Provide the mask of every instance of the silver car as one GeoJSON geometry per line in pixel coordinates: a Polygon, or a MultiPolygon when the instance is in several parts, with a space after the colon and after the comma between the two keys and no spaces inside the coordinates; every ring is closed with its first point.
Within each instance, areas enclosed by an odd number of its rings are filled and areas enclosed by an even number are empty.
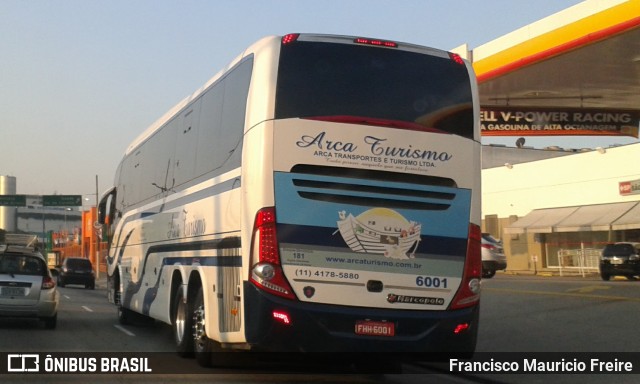
{"type": "Polygon", "coordinates": [[[507,267],[507,261],[503,249],[502,243],[489,234],[484,232],[482,235],[481,247],[482,265],[482,276],[485,278],[490,278],[494,276],[497,270],[505,270],[507,267]]]}
{"type": "Polygon", "coordinates": [[[29,247],[6,245],[0,244],[0,317],[23,318],[36,318],[43,321],[46,328],[52,329],[56,328],[59,297],[55,282],[51,275],[44,258],[40,253],[29,247]]]}

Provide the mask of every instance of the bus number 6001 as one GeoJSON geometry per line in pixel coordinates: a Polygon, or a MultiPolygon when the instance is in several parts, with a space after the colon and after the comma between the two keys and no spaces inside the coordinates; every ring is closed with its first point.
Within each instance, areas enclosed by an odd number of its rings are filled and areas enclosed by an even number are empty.
{"type": "Polygon", "coordinates": [[[420,287],[435,288],[440,288],[447,289],[447,278],[432,277],[428,276],[422,277],[424,276],[417,276],[416,279],[416,285],[420,287]]]}

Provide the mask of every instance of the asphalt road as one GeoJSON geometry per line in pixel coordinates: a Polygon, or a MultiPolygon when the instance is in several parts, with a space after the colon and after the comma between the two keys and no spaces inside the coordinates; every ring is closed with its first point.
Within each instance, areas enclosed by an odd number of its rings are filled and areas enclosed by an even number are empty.
{"type": "MultiPolygon", "coordinates": [[[[47,330],[37,321],[0,319],[0,353],[50,353],[54,356],[110,356],[108,352],[126,352],[131,356],[142,356],[151,351],[163,367],[179,373],[169,374],[61,375],[9,374],[0,376],[0,382],[36,382],[40,383],[97,382],[201,383],[205,382],[228,383],[413,383],[435,382],[440,383],[531,383],[544,382],[615,383],[638,382],[640,375],[575,375],[523,374],[511,375],[476,372],[451,375],[446,367],[429,364],[402,364],[402,375],[377,375],[354,373],[352,367],[330,367],[312,364],[256,365],[241,368],[205,369],[198,366],[194,360],[181,358],[175,354],[170,326],[157,322],[141,322],[134,325],[122,326],[117,323],[115,308],[107,302],[105,289],[86,290],[79,286],[60,288],[61,300],[57,330],[47,330]]],[[[640,310],[640,281],[602,281],[595,277],[552,277],[498,275],[482,282],[481,321],[477,351],[479,358],[518,361],[551,352],[580,353],[578,359],[605,356],[611,352],[636,352],[640,350],[640,333],[636,331],[640,310]]],[[[574,355],[559,354],[558,358],[573,359],[574,355]]]]}
{"type": "Polygon", "coordinates": [[[481,305],[481,322],[477,352],[636,352],[640,352],[640,334],[637,330],[640,311],[640,281],[616,280],[605,282],[595,276],[585,277],[547,277],[498,275],[494,279],[483,279],[483,293],[481,305]]]}

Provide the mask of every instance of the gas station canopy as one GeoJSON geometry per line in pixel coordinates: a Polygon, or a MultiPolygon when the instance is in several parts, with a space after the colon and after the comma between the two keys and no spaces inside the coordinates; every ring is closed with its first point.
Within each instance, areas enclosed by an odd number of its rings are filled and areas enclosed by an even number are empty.
{"type": "Polygon", "coordinates": [[[513,32],[473,50],[472,58],[479,84],[480,102],[482,109],[482,134],[487,136],[540,135],[618,135],[638,137],[638,125],[640,118],[640,0],[610,1],[588,0],[513,32]]]}

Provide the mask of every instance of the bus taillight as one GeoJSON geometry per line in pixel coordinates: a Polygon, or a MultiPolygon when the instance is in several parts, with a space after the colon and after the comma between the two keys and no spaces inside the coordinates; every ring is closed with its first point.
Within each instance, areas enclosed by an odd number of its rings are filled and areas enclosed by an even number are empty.
{"type": "Polygon", "coordinates": [[[264,290],[282,297],[293,299],[297,299],[285,277],[281,266],[276,233],[276,223],[275,208],[269,207],[260,210],[256,215],[253,232],[252,247],[252,266],[250,279],[255,285],[264,290]]]}
{"type": "Polygon", "coordinates": [[[283,45],[286,45],[294,42],[298,39],[299,35],[300,34],[294,33],[291,34],[283,35],[282,40],[281,40],[283,45]]]}
{"type": "Polygon", "coordinates": [[[398,44],[392,41],[388,41],[376,39],[362,38],[356,38],[355,40],[354,38],[354,43],[366,45],[380,46],[384,47],[393,48],[397,48],[398,44]]]}
{"type": "Polygon", "coordinates": [[[474,224],[470,224],[469,229],[467,252],[463,275],[462,282],[451,304],[451,309],[458,309],[478,304],[480,297],[480,280],[482,271],[481,256],[481,230],[479,226],[474,224]]]}
{"type": "Polygon", "coordinates": [[[456,53],[451,53],[450,51],[449,56],[455,63],[462,65],[464,65],[464,61],[460,55],[456,53]]]}

